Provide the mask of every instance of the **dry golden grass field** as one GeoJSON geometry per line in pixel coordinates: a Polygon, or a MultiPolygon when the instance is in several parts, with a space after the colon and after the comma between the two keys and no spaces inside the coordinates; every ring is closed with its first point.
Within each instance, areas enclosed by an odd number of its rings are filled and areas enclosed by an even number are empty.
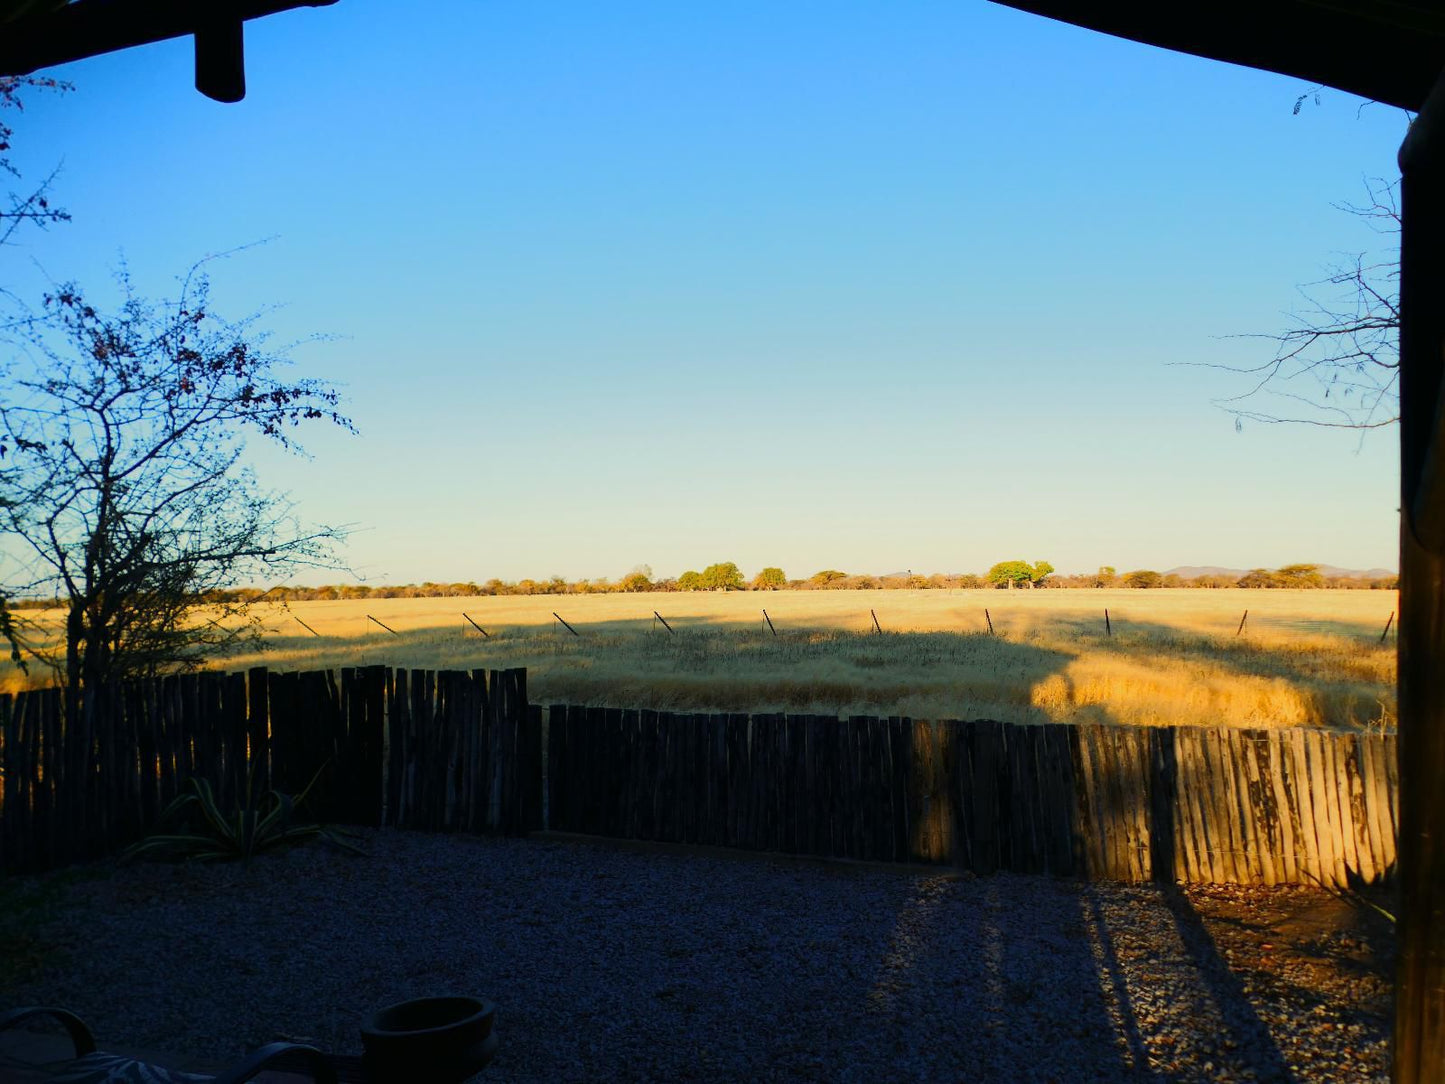
{"type": "MultiPolygon", "coordinates": [[[[531,700],[681,710],[778,711],[1031,721],[1109,721],[1142,725],[1321,726],[1339,728],[1394,728],[1394,634],[1379,640],[1397,599],[1393,591],[1180,590],[912,591],[825,591],[486,597],[305,602],[257,608],[266,628],[264,650],[231,656],[226,668],[310,669],[370,664],[433,669],[528,667],[531,700]],[[554,609],[579,631],[575,637],[555,622],[554,609]],[[674,628],[670,634],[652,618],[655,607],[674,628]],[[486,639],[464,620],[464,611],[492,636],[486,639]],[[776,636],[762,623],[765,606],[776,627],[776,636]],[[395,636],[368,620],[368,613],[397,631],[395,636]],[[874,632],[869,610],[876,610],[883,633],[874,632]],[[1243,634],[1235,634],[1245,609],[1250,613],[1243,634]],[[1108,609],[1114,633],[1106,636],[1104,609],[1108,609]],[[988,635],[985,608],[991,614],[995,635],[988,635]]],[[[19,688],[22,676],[7,670],[4,687],[19,688]]]]}

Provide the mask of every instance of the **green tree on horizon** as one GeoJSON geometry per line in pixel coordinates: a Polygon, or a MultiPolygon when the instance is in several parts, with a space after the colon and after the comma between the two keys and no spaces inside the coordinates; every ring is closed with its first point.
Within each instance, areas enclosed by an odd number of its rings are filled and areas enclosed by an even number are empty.
{"type": "Polygon", "coordinates": [[[745,590],[745,584],[741,571],[734,562],[722,562],[707,566],[700,576],[702,588],[714,590],[745,590]]]}
{"type": "Polygon", "coordinates": [[[1020,585],[1035,586],[1056,570],[1048,561],[1039,561],[1033,564],[1023,560],[1001,561],[991,567],[986,577],[988,582],[997,586],[1016,587],[1020,585]]]}
{"type": "Polygon", "coordinates": [[[1155,570],[1136,570],[1125,574],[1122,579],[1129,588],[1143,589],[1160,588],[1163,583],[1163,576],[1155,570]]]}
{"type": "Polygon", "coordinates": [[[780,567],[769,566],[762,569],[753,580],[752,585],[753,590],[776,590],[786,586],[787,580],[785,573],[780,567]]]}

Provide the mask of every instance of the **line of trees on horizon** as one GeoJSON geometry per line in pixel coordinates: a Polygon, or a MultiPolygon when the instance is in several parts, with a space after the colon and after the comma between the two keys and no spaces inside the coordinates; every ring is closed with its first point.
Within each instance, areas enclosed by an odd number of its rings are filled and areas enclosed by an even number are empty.
{"type": "MultiPolygon", "coordinates": [[[[247,603],[262,601],[319,601],[361,599],[510,596],[705,591],[842,590],[933,590],[1026,587],[1035,589],[1176,588],[1213,589],[1250,588],[1301,589],[1397,589],[1398,576],[1372,578],[1325,576],[1318,565],[1301,563],[1274,569],[1254,569],[1242,576],[1206,574],[1188,578],[1141,568],[1121,573],[1106,565],[1091,574],[1058,575],[1047,562],[998,562],[985,574],[853,574],[826,568],[805,579],[789,578],[780,567],[768,566],[748,580],[734,562],[723,562],[673,577],[654,578],[651,568],[641,564],[615,580],[604,578],[569,581],[559,575],[544,579],[499,580],[393,585],[346,584],[313,586],[285,585],[268,589],[244,588],[206,593],[204,602],[247,603]]],[[[52,600],[12,600],[12,606],[32,608],[56,605],[52,600]]]]}

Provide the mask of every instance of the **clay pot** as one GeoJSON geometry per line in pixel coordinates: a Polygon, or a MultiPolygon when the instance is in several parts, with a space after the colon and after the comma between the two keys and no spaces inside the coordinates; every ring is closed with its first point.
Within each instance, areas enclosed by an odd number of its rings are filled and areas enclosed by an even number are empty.
{"type": "Polygon", "coordinates": [[[495,1056],[497,1039],[492,1030],[495,1004],[472,997],[434,997],[401,1002],[378,1011],[361,1031],[364,1065],[369,1078],[381,1084],[426,1080],[442,1084],[459,1084],[481,1071],[495,1056]]]}

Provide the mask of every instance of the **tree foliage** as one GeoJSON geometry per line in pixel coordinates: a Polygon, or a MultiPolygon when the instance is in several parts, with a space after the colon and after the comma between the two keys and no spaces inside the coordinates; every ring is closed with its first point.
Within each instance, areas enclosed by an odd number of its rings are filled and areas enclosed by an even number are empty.
{"type": "Polygon", "coordinates": [[[1316,589],[1324,587],[1324,578],[1317,564],[1301,563],[1284,566],[1277,570],[1276,574],[1283,586],[1293,588],[1301,588],[1316,589]]]}
{"type": "Polygon", "coordinates": [[[653,590],[652,569],[646,565],[638,565],[628,572],[619,582],[618,589],[625,592],[647,592],[653,590]]]}
{"type": "Polygon", "coordinates": [[[990,568],[986,576],[988,582],[997,586],[1015,586],[1032,581],[1032,569],[1028,562],[1016,560],[998,562],[990,568]]]}
{"type": "Polygon", "coordinates": [[[787,583],[786,575],[781,568],[770,566],[762,569],[756,576],[752,582],[752,588],[756,590],[776,590],[785,587],[787,583]]]}
{"type": "Polygon", "coordinates": [[[76,285],[64,285],[45,298],[43,311],[13,343],[19,355],[0,385],[0,452],[5,456],[7,504],[0,521],[13,547],[30,556],[14,592],[57,596],[66,608],[63,658],[35,648],[34,653],[59,669],[72,690],[163,668],[192,665],[246,631],[244,603],[227,603],[197,619],[204,598],[245,579],[269,579],[300,566],[328,563],[337,531],[301,527],[280,495],[262,488],[242,460],[247,436],[257,436],[296,452],[299,427],[318,421],[350,429],[333,389],[313,380],[283,380],[276,371],[288,360],[284,352],[271,351],[251,320],[233,324],[211,311],[208,280],[196,267],[172,301],[153,302],[138,296],[126,276],[118,278],[123,300],[112,313],[91,305],[76,285]]]}
{"type": "Polygon", "coordinates": [[[1277,570],[1255,569],[1247,573],[1237,581],[1237,587],[1258,589],[1265,588],[1319,589],[1328,586],[1318,564],[1298,563],[1281,567],[1277,570]]]}
{"type": "Polygon", "coordinates": [[[1122,578],[1127,587],[1138,589],[1150,589],[1163,587],[1163,577],[1159,572],[1152,570],[1135,570],[1125,574],[1122,578]]]}
{"type": "Polygon", "coordinates": [[[1044,560],[1033,564],[1020,560],[1000,562],[991,567],[985,579],[992,585],[1013,587],[1021,585],[1036,586],[1054,572],[1053,566],[1044,560]]]}
{"type": "Polygon", "coordinates": [[[735,562],[723,562],[707,566],[701,574],[701,587],[710,590],[744,590],[746,585],[742,574],[735,562]]]}

